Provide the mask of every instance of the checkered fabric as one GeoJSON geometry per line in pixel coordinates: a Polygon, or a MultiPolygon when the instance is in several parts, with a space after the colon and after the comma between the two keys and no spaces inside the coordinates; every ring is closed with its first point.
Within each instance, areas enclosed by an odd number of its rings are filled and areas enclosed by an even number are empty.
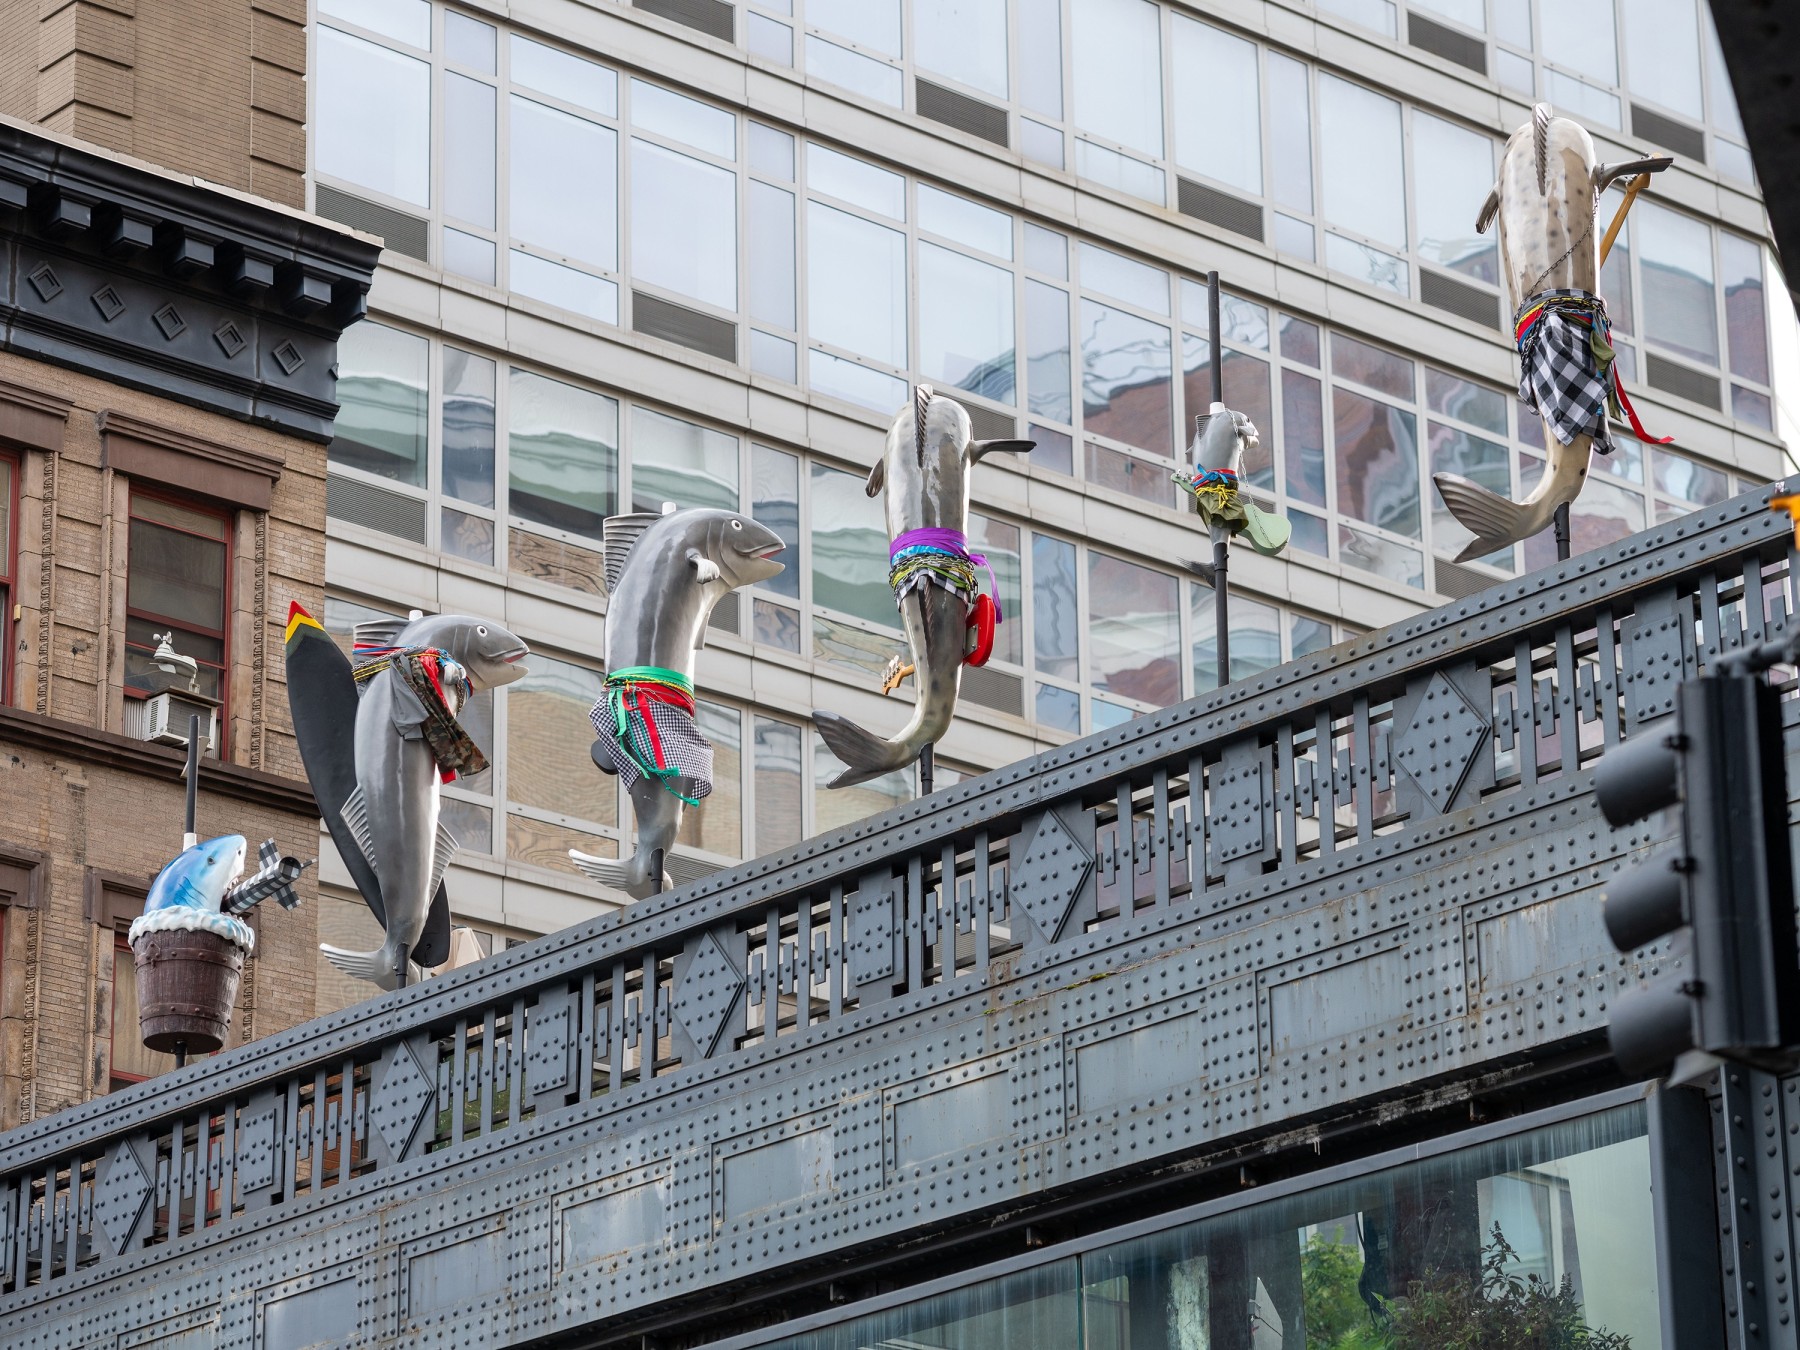
{"type": "Polygon", "coordinates": [[[1599,296],[1579,290],[1553,290],[1527,299],[1515,321],[1516,339],[1521,358],[1520,400],[1537,410],[1565,446],[1580,434],[1590,435],[1594,449],[1606,455],[1614,449],[1608,426],[1608,414],[1611,403],[1613,354],[1604,302],[1599,296]]]}
{"type": "Polygon", "coordinates": [[[626,702],[626,743],[619,732],[616,712],[604,698],[589,712],[604,755],[629,791],[641,779],[649,778],[690,802],[697,802],[712,792],[713,747],[699,731],[694,715],[670,701],[626,702]],[[676,771],[669,777],[648,775],[642,764],[660,764],[676,771]]]}
{"type": "Polygon", "coordinates": [[[222,909],[229,914],[242,914],[267,899],[273,899],[284,908],[292,910],[300,902],[294,884],[310,862],[303,863],[294,858],[281,856],[273,838],[261,843],[258,852],[259,870],[229,890],[223,898],[222,909]]]}

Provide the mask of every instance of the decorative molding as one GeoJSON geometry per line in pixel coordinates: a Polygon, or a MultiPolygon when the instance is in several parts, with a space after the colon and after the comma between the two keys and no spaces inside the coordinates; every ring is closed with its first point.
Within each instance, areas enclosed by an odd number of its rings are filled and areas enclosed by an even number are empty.
{"type": "Polygon", "coordinates": [[[51,855],[40,851],[0,840],[0,866],[9,866],[24,872],[23,889],[0,891],[0,903],[16,910],[40,909],[44,901],[51,855]]]}
{"type": "Polygon", "coordinates": [[[0,380],[0,442],[29,450],[40,450],[55,454],[62,450],[68,416],[73,405],[69,401],[23,386],[0,380]]]}
{"type": "Polygon", "coordinates": [[[265,714],[265,696],[268,680],[266,660],[267,632],[268,516],[264,511],[254,514],[254,575],[252,589],[252,630],[250,680],[251,688],[249,764],[251,768],[260,770],[263,766],[266,723],[265,714]]]}
{"type": "Polygon", "coordinates": [[[102,466],[135,478],[157,482],[262,513],[270,509],[274,481],[279,479],[285,466],[280,459],[256,451],[177,433],[112,409],[104,409],[97,418],[102,441],[102,466]]]}
{"type": "MultiPolygon", "coordinates": [[[[14,745],[106,768],[118,769],[171,783],[181,783],[186,754],[178,748],[141,741],[77,723],[39,716],[19,709],[0,707],[0,745],[14,745]]],[[[307,783],[257,769],[202,759],[200,790],[280,811],[317,817],[318,808],[307,783]]]]}
{"type": "Polygon", "coordinates": [[[83,916],[86,921],[100,928],[113,931],[140,915],[154,877],[138,877],[92,866],[83,868],[83,916]]]}
{"type": "MultiPolygon", "coordinates": [[[[17,280],[0,294],[0,348],[317,441],[329,441],[337,409],[335,362],[338,334],[366,313],[366,297],[380,249],[379,242],[323,220],[92,150],[0,117],[0,274],[17,280]]],[[[0,400],[0,435],[6,435],[4,400],[0,400]]]]}
{"type": "Polygon", "coordinates": [[[56,485],[60,458],[55,455],[36,456],[42,472],[41,511],[39,549],[39,582],[36,665],[37,685],[35,702],[36,712],[41,716],[48,716],[51,672],[55,524],[57,515],[56,485]]]}

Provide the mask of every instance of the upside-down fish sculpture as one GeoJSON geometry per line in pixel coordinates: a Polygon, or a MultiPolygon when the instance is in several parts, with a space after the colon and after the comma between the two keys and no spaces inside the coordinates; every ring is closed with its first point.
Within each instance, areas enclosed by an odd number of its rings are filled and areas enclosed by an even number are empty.
{"type": "Polygon", "coordinates": [[[343,973],[392,989],[407,982],[411,965],[436,966],[449,956],[449,914],[442,879],[457,843],[440,821],[439,782],[483,771],[488,761],[456,719],[474,693],[522,678],[527,645],[501,626],[468,616],[444,615],[361,624],[355,629],[355,665],[345,658],[312,617],[295,603],[290,610],[286,641],[287,676],[296,737],[318,806],[344,862],[386,935],[380,949],[353,953],[322,943],[324,955],[343,973]]]}
{"type": "Polygon", "coordinates": [[[1476,535],[1456,561],[1479,557],[1534,535],[1549,525],[1558,507],[1578,496],[1588,471],[1590,449],[1611,453],[1607,414],[1622,407],[1640,438],[1649,440],[1624,397],[1614,364],[1605,305],[1597,291],[1600,266],[1596,217],[1600,195],[1615,179],[1668,167],[1669,157],[1652,157],[1616,164],[1596,163],[1592,142],[1585,128],[1538,103],[1531,122],[1514,133],[1506,146],[1497,183],[1482,206],[1475,228],[1481,233],[1498,217],[1500,254],[1522,366],[1519,397],[1538,411],[1546,423],[1547,471],[1524,502],[1513,502],[1457,474],[1434,474],[1439,493],[1455,518],[1476,535]]]}
{"type": "MultiPolygon", "coordinates": [[[[1289,542],[1292,525],[1283,517],[1264,512],[1239,488],[1244,456],[1260,446],[1258,429],[1247,416],[1216,403],[1212,411],[1197,418],[1197,432],[1189,450],[1193,468],[1172,475],[1175,482],[1193,497],[1193,510],[1203,518],[1215,543],[1243,533],[1259,554],[1277,556],[1289,542]]],[[[1188,565],[1210,582],[1214,574],[1211,562],[1193,561],[1188,565]]]]}
{"type": "Polygon", "coordinates": [[[954,712],[963,664],[984,662],[998,613],[994,601],[980,592],[973,567],[986,561],[966,548],[970,469],[989,453],[1028,451],[1035,443],[1028,440],[975,440],[967,411],[955,400],[935,394],[929,385],[919,385],[912,406],[899,412],[890,428],[883,457],[872,467],[865,490],[870,498],[885,491],[885,515],[890,538],[890,584],[900,611],[913,662],[910,667],[890,666],[889,690],[909,673],[917,676],[919,693],[912,718],[896,737],[884,741],[839,714],[815,710],[814,722],[828,746],[848,767],[828,785],[834,788],[856,785],[909,764],[947,731],[954,712]],[[970,628],[979,634],[974,655],[969,654],[970,628]]]}
{"type": "Polygon", "coordinates": [[[589,877],[643,899],[668,884],[667,864],[685,805],[697,805],[712,789],[712,747],[696,727],[694,693],[695,652],[704,645],[707,622],[716,603],[732,590],[778,575],[784,568],[773,556],[785,547],[781,537],[768,527],[735,512],[705,507],[610,517],[603,526],[604,570],[609,599],[605,623],[605,659],[608,673],[603,695],[590,714],[598,736],[591,753],[597,767],[624,780],[633,806],[638,844],[631,858],[621,863],[570,849],[570,859],[589,877]],[[652,862],[659,851],[664,859],[664,871],[657,875],[652,862]]]}

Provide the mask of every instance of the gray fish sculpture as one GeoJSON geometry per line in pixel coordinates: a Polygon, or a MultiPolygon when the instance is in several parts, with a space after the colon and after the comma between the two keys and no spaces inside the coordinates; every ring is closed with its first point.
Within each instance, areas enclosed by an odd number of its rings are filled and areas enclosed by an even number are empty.
{"type": "MultiPolygon", "coordinates": [[[[1291,535],[1291,524],[1285,518],[1262,511],[1240,487],[1244,456],[1260,446],[1259,431],[1247,415],[1214,403],[1212,412],[1198,416],[1195,437],[1189,448],[1192,469],[1172,475],[1175,482],[1193,498],[1193,510],[1204,519],[1214,544],[1243,533],[1257,552],[1273,557],[1285,549],[1291,535]]],[[[1211,584],[1215,573],[1211,562],[1189,561],[1187,566],[1211,584]]]]}
{"type": "Polygon", "coordinates": [[[637,842],[633,856],[622,863],[570,849],[571,862],[593,879],[642,899],[668,884],[668,860],[685,804],[696,804],[711,792],[712,748],[695,726],[694,684],[695,654],[704,644],[708,619],[716,603],[730,591],[778,575],[784,566],[773,559],[786,545],[772,529],[738,513],[718,509],[692,508],[610,517],[603,526],[604,568],[609,600],[605,623],[606,687],[591,715],[598,737],[591,751],[597,767],[624,780],[633,805],[637,842]],[[653,856],[660,850],[665,861],[660,877],[653,872],[653,856]]]}
{"type": "Polygon", "coordinates": [[[890,577],[912,658],[911,668],[891,666],[888,689],[910,672],[918,678],[918,697],[911,719],[896,737],[884,740],[838,714],[815,709],[814,722],[828,746],[848,767],[828,784],[834,789],[864,782],[914,762],[925,745],[938,741],[949,728],[958,696],[971,616],[979,594],[966,537],[970,469],[989,453],[1029,451],[1035,443],[1028,440],[975,440],[967,411],[955,400],[935,394],[930,385],[919,385],[912,406],[897,413],[887,436],[884,456],[872,467],[865,490],[870,498],[885,492],[885,512],[890,541],[890,577]]]}
{"type": "Polygon", "coordinates": [[[1538,533],[1549,525],[1558,507],[1577,498],[1587,475],[1591,450],[1612,451],[1606,420],[1611,400],[1621,395],[1614,375],[1604,306],[1598,295],[1599,258],[1596,213],[1600,195],[1615,179],[1668,167],[1669,157],[1651,157],[1615,164],[1598,163],[1588,131],[1572,120],[1553,116],[1548,104],[1538,104],[1531,120],[1508,140],[1497,181],[1480,210],[1475,229],[1482,234],[1498,218],[1500,257],[1523,366],[1519,396],[1545,416],[1548,469],[1525,501],[1514,502],[1452,472],[1433,475],[1440,494],[1453,516],[1476,536],[1457,556],[1459,562],[1482,556],[1538,533]]]}
{"type": "Polygon", "coordinates": [[[442,775],[480,772],[487,763],[455,719],[473,693],[509,684],[528,672],[519,662],[529,652],[526,643],[499,625],[467,616],[445,615],[358,626],[354,676],[361,692],[354,723],[355,786],[339,810],[350,839],[369,864],[379,888],[385,941],[377,950],[356,953],[321,943],[321,950],[340,972],[392,989],[404,983],[431,904],[457,844],[440,819],[439,787],[442,775]]]}

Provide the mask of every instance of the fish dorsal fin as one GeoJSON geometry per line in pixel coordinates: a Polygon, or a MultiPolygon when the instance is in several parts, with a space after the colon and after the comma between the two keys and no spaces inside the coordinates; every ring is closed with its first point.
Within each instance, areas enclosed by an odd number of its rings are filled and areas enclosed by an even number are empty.
{"type": "Polygon", "coordinates": [[[352,837],[362,852],[372,871],[376,868],[372,837],[362,788],[358,784],[344,800],[340,814],[352,837]]]}
{"type": "Polygon", "coordinates": [[[1540,195],[1547,195],[1548,143],[1549,124],[1552,117],[1551,107],[1546,103],[1537,103],[1533,109],[1533,144],[1536,175],[1540,195]]]}
{"type": "Polygon", "coordinates": [[[395,646],[400,633],[411,620],[395,617],[367,621],[354,625],[353,638],[355,648],[395,646]]]}
{"type": "Polygon", "coordinates": [[[426,894],[435,895],[450,862],[459,846],[454,834],[440,819],[436,833],[432,872],[426,894]]]}
{"type": "Polygon", "coordinates": [[[934,392],[932,386],[927,383],[920,383],[915,390],[915,446],[917,459],[921,466],[924,462],[928,412],[934,392]]]}
{"type": "Polygon", "coordinates": [[[605,583],[609,595],[615,592],[625,569],[630,553],[638,538],[648,527],[662,518],[659,513],[641,512],[606,518],[603,524],[603,542],[605,583]]]}

